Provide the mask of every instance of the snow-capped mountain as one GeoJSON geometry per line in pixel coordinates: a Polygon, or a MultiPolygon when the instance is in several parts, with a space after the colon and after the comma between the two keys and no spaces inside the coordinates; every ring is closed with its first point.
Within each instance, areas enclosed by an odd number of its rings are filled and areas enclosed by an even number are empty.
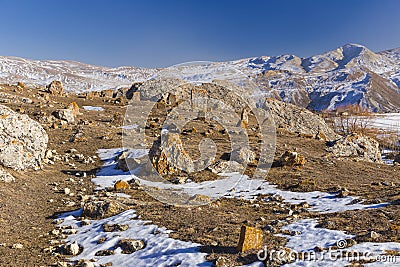
{"type": "MultiPolygon", "coordinates": [[[[224,69],[234,69],[253,78],[265,96],[276,98],[318,111],[325,110],[333,110],[341,106],[357,104],[374,111],[386,112],[391,111],[400,112],[400,48],[388,50],[376,53],[361,45],[355,44],[347,44],[332,51],[306,58],[301,58],[294,55],[266,56],[236,60],[236,61],[209,63],[206,67],[192,66],[203,71],[199,74],[193,70],[188,72],[188,66],[180,68],[184,70],[182,75],[188,75],[187,80],[209,81],[210,77],[216,77],[210,73],[218,72],[217,77],[227,77],[235,75],[235,71],[228,73],[222,73],[224,69]]],[[[134,82],[144,81],[157,73],[161,69],[151,69],[132,67],[109,68],[96,66],[70,61],[45,61],[29,60],[13,57],[0,57],[0,83],[14,83],[21,81],[27,84],[44,86],[55,80],[62,81],[66,90],[78,92],[93,90],[111,89],[130,86],[134,82]]]]}

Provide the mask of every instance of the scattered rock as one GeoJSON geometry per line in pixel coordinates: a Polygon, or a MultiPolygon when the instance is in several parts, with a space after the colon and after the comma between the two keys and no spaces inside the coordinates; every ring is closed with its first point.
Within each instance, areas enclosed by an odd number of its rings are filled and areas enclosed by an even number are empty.
{"type": "Polygon", "coordinates": [[[64,95],[64,91],[62,83],[59,81],[52,81],[47,87],[47,92],[53,95],[64,95]]]}
{"type": "Polygon", "coordinates": [[[122,251],[121,253],[126,254],[130,254],[142,249],[145,248],[146,245],[144,241],[143,240],[127,239],[121,239],[118,245],[121,247],[122,251]]]}
{"type": "Polygon", "coordinates": [[[37,169],[41,167],[42,158],[43,160],[47,147],[48,139],[48,135],[39,123],[31,119],[26,115],[19,114],[11,110],[10,108],[0,105],[0,138],[1,142],[0,149],[0,165],[11,168],[15,170],[22,170],[28,168],[32,168],[37,169]]]}
{"type": "Polygon", "coordinates": [[[378,142],[372,138],[357,133],[353,133],[345,136],[339,139],[332,142],[328,142],[328,146],[327,151],[333,153],[334,156],[339,157],[348,157],[357,158],[361,160],[372,162],[376,162],[381,163],[382,159],[380,151],[378,142]]]}
{"type": "Polygon", "coordinates": [[[278,162],[278,165],[283,167],[284,166],[291,166],[289,167],[298,166],[302,166],[306,163],[306,159],[301,155],[298,152],[290,150],[286,150],[281,156],[278,162]]]}
{"type": "Polygon", "coordinates": [[[258,249],[262,246],[263,238],[263,233],[261,229],[243,225],[241,228],[241,230],[238,244],[237,249],[240,252],[244,252],[251,249],[258,249]]]}

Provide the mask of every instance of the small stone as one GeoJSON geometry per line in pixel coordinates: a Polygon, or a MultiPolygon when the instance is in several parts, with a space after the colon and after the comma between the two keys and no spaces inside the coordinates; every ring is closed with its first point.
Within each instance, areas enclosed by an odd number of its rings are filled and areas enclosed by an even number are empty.
{"type": "Polygon", "coordinates": [[[68,255],[78,255],[80,250],[78,243],[75,240],[75,242],[65,245],[65,253],[68,255]]]}
{"type": "Polygon", "coordinates": [[[71,192],[72,191],[68,188],[64,188],[64,194],[69,195],[71,192]]]}
{"type": "Polygon", "coordinates": [[[119,242],[119,246],[121,247],[123,255],[124,254],[130,254],[137,251],[142,249],[145,248],[146,245],[144,241],[143,240],[127,239],[121,239],[119,242]]]}
{"type": "Polygon", "coordinates": [[[301,155],[298,152],[290,150],[286,150],[281,156],[278,162],[279,164],[279,166],[302,166],[306,163],[306,159],[301,155]]]}
{"type": "Polygon", "coordinates": [[[122,180],[118,180],[114,185],[114,189],[117,191],[122,191],[130,189],[130,186],[128,182],[122,180]]]}
{"type": "Polygon", "coordinates": [[[372,239],[377,239],[381,237],[381,234],[378,233],[374,231],[371,231],[370,234],[369,234],[372,239]]]}
{"type": "Polygon", "coordinates": [[[4,170],[0,169],[0,181],[3,182],[8,183],[15,182],[15,178],[10,174],[4,170]]]}
{"type": "Polygon", "coordinates": [[[101,251],[97,251],[95,254],[95,256],[107,256],[114,255],[115,253],[115,251],[111,250],[99,250],[101,251]]]}
{"type": "Polygon", "coordinates": [[[240,236],[238,244],[237,249],[240,252],[244,252],[251,249],[258,249],[262,246],[263,238],[263,231],[260,229],[248,226],[243,225],[241,228],[240,236]]]}
{"type": "Polygon", "coordinates": [[[91,222],[87,220],[83,220],[80,222],[80,226],[86,226],[91,224],[91,222]]]}
{"type": "Polygon", "coordinates": [[[100,237],[102,238],[98,239],[97,244],[101,244],[105,242],[107,239],[106,237],[100,237]]]}
{"type": "Polygon", "coordinates": [[[78,266],[81,267],[94,267],[94,266],[93,262],[86,260],[84,260],[80,262],[79,261],[78,266]]]}
{"type": "Polygon", "coordinates": [[[122,231],[127,231],[125,230],[129,229],[129,225],[125,224],[103,224],[103,228],[105,232],[109,232],[122,231]]]}
{"type": "Polygon", "coordinates": [[[12,247],[14,249],[22,249],[23,247],[23,245],[19,243],[15,243],[17,244],[13,244],[12,247]]]}

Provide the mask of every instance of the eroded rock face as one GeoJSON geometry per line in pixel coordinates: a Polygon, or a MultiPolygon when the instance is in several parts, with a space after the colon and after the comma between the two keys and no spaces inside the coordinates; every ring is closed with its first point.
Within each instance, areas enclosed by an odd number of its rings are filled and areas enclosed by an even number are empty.
{"type": "Polygon", "coordinates": [[[380,151],[378,142],[372,138],[365,136],[361,134],[354,133],[345,136],[328,144],[329,147],[326,150],[333,153],[334,156],[339,157],[344,157],[355,158],[361,160],[372,162],[377,162],[381,163],[382,159],[380,151]]]}
{"type": "Polygon", "coordinates": [[[268,108],[272,115],[274,119],[276,128],[282,128],[290,132],[302,134],[307,135],[311,135],[318,139],[334,140],[339,137],[325,122],[322,118],[306,109],[287,103],[280,101],[275,99],[267,98],[265,102],[265,108],[268,108]]]}
{"type": "Polygon", "coordinates": [[[26,115],[19,114],[7,107],[0,105],[0,165],[11,168],[15,170],[22,170],[28,168],[32,168],[36,169],[40,167],[42,159],[44,158],[47,147],[48,139],[47,133],[39,123],[31,119],[26,115]]]}

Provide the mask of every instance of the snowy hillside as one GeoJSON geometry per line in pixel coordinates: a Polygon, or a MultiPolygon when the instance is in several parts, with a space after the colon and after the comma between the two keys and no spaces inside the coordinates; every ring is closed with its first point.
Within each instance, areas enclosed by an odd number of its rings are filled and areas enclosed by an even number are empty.
{"type": "MultiPolygon", "coordinates": [[[[183,79],[208,82],[211,77],[221,77],[221,79],[231,79],[237,76],[244,76],[253,77],[265,96],[272,97],[304,107],[315,110],[333,110],[341,106],[358,104],[373,111],[388,112],[400,112],[400,48],[375,53],[360,44],[347,44],[332,51],[306,58],[301,58],[294,55],[266,56],[238,60],[234,61],[209,63],[202,65],[175,67],[171,71],[179,70],[183,79]]],[[[45,86],[54,80],[61,80],[66,90],[78,92],[94,90],[111,89],[130,86],[134,82],[138,82],[148,79],[157,73],[160,69],[150,69],[131,67],[107,68],[70,61],[40,61],[11,57],[0,57],[0,83],[14,83],[21,81],[28,84],[45,86]]]]}
{"type": "Polygon", "coordinates": [[[49,84],[52,80],[61,80],[67,91],[76,91],[78,92],[92,90],[98,90],[116,88],[123,86],[130,86],[133,81],[142,81],[154,74],[156,70],[132,67],[125,67],[111,68],[95,66],[73,61],[48,61],[30,60],[14,57],[0,57],[0,83],[14,83],[21,81],[27,84],[44,86],[49,84]]]}

